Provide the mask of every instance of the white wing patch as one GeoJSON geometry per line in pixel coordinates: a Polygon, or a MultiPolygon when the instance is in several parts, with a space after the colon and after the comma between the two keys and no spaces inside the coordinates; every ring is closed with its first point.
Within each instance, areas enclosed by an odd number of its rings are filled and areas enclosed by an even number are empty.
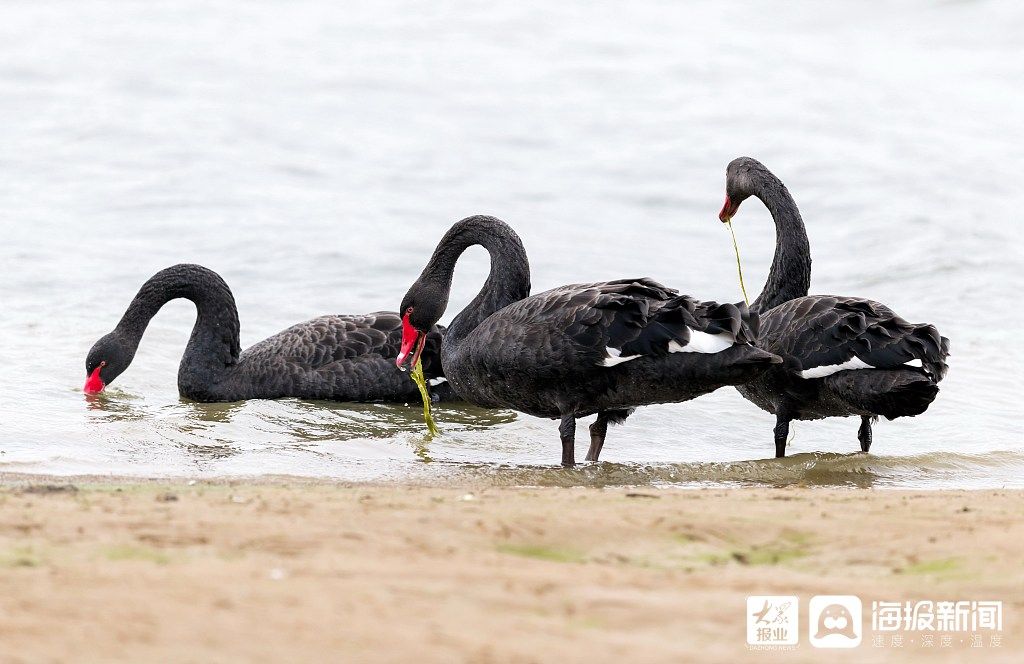
{"type": "Polygon", "coordinates": [[[433,387],[447,382],[447,379],[443,377],[439,377],[433,378],[427,380],[429,386],[433,387]]]}
{"type": "Polygon", "coordinates": [[[668,347],[669,352],[673,353],[678,352],[687,352],[706,353],[711,354],[720,352],[729,348],[736,342],[733,336],[726,333],[715,335],[699,331],[690,330],[690,342],[684,346],[674,341],[670,341],[668,347]]]}
{"type": "MultiPolygon", "coordinates": [[[[684,346],[674,341],[669,342],[668,347],[669,353],[686,352],[707,353],[712,354],[728,349],[735,343],[735,339],[729,334],[714,335],[700,331],[690,330],[690,342],[684,346]]],[[[606,347],[606,356],[598,366],[611,367],[641,357],[639,354],[627,356],[623,356],[620,348],[606,347]]]]}
{"type": "Polygon", "coordinates": [[[611,367],[642,356],[640,354],[622,357],[621,353],[621,349],[610,347],[606,347],[606,356],[599,366],[611,367]]]}
{"type": "Polygon", "coordinates": [[[804,370],[800,372],[800,376],[805,379],[822,378],[844,370],[871,369],[876,368],[866,363],[859,358],[855,356],[842,364],[828,365],[816,367],[804,370]]]}
{"type": "MultiPolygon", "coordinates": [[[[838,364],[815,367],[801,371],[800,376],[805,379],[822,378],[845,370],[876,369],[877,367],[868,364],[855,356],[844,363],[838,364]]],[[[921,359],[916,358],[907,362],[902,365],[918,368],[923,366],[921,359]]]]}

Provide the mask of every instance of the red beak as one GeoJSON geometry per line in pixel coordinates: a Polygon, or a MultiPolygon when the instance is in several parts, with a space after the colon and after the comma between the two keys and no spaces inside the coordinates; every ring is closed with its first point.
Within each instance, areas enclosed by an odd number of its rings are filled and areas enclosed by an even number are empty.
{"type": "Polygon", "coordinates": [[[105,364],[105,362],[96,367],[86,381],[83,387],[83,391],[87,394],[94,394],[102,392],[105,386],[105,384],[100,377],[101,370],[105,364]]]}
{"type": "Polygon", "coordinates": [[[738,210],[739,204],[734,204],[728,196],[726,196],[722,209],[719,214],[720,221],[724,223],[730,221],[733,216],[735,215],[738,210]]]}
{"type": "Polygon", "coordinates": [[[411,366],[415,366],[419,359],[425,345],[426,335],[419,332],[409,321],[410,314],[406,313],[402,319],[402,341],[399,355],[396,359],[396,366],[402,368],[414,345],[416,346],[411,362],[411,366]]]}

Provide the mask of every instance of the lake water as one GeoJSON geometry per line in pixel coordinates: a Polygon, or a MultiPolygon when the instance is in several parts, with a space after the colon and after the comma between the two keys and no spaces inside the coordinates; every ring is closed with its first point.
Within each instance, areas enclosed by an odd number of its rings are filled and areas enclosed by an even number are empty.
{"type": "MultiPolygon", "coordinates": [[[[1019,2],[795,3],[717,2],[560,3],[276,2],[100,2],[39,0],[3,6],[0,48],[0,472],[166,476],[289,474],[360,480],[440,482],[462,477],[500,484],[808,484],[929,487],[1023,487],[1021,308],[1024,145],[1024,7],[1019,2]],[[445,433],[425,446],[419,406],[319,404],[293,400],[201,405],[178,398],[175,373],[195,315],[190,302],[173,301],[154,319],[133,364],[100,400],[82,395],[85,353],[118,319],[143,280],[166,265],[196,261],[221,273],[239,301],[243,347],[313,315],[395,309],[445,229],[469,213],[494,213],[519,230],[532,260],[534,291],[573,282],[648,275],[703,299],[740,299],[728,231],[717,221],[727,162],[740,154],[759,157],[789,185],[807,221],[815,267],[812,291],[880,299],[912,322],[934,322],[952,341],[951,368],[938,399],[923,417],[878,423],[871,455],[855,455],[857,419],[796,423],[790,459],[773,461],[772,418],[727,389],[688,403],[646,408],[610,432],[601,463],[563,472],[555,422],[446,404],[435,412],[445,433]]],[[[752,198],[735,220],[751,291],[760,290],[773,251],[774,233],[769,214],[752,198]]],[[[460,264],[447,320],[476,292],[487,270],[486,252],[476,248],[460,264]]]]}

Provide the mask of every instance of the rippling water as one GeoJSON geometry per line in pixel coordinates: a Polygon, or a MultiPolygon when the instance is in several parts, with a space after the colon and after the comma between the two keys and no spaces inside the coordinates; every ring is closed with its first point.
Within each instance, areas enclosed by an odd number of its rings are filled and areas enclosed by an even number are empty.
{"type": "MultiPolygon", "coordinates": [[[[731,2],[648,2],[601,6],[588,2],[449,3],[100,2],[42,0],[5,6],[0,27],[0,397],[0,471],[158,475],[292,474],[430,482],[469,477],[501,484],[788,484],[927,487],[1024,486],[1024,438],[1021,425],[1022,229],[1024,145],[1024,9],[1016,2],[817,3],[796,5],[731,2]],[[812,292],[868,296],[885,302],[911,321],[932,321],[953,341],[951,369],[938,400],[924,417],[878,424],[872,456],[856,455],[856,419],[796,424],[791,459],[770,461],[773,419],[727,389],[686,404],[645,408],[610,433],[601,464],[565,471],[551,467],[560,454],[554,422],[448,404],[436,410],[444,435],[425,444],[418,407],[324,404],[291,400],[203,406],[179,400],[175,370],[195,315],[191,303],[174,301],[153,321],[132,367],[99,399],[82,396],[85,353],[117,320],[143,280],[162,267],[183,261],[203,263],[223,274],[238,298],[244,346],[316,314],[394,309],[448,224],[471,213],[495,213],[519,229],[531,257],[536,291],[569,282],[648,275],[705,299],[739,300],[728,234],[716,220],[728,160],[743,153],[758,157],[786,181],[805,214],[815,260],[812,292]]],[[[767,271],[775,240],[767,211],[751,200],[735,220],[750,285],[756,289],[767,271]]],[[[486,273],[486,253],[471,249],[459,266],[450,314],[468,301],[486,273]]]]}

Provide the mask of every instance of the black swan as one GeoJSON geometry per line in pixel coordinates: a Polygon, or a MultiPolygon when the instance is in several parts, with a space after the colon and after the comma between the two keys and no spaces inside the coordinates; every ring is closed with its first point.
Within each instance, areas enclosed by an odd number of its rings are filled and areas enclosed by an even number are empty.
{"type": "Polygon", "coordinates": [[[460,220],[444,235],[422,273],[401,302],[404,330],[402,351],[396,361],[400,367],[410,358],[414,364],[425,335],[446,311],[455,264],[466,248],[480,244],[491,254],[490,274],[474,300],[454,318],[443,339],[441,354],[447,379],[459,396],[480,406],[512,408],[536,416],[561,420],[562,465],[574,466],[575,419],[596,413],[587,460],[598,460],[609,423],[622,422],[636,406],[689,400],[724,386],[748,381],[781,359],[754,346],[758,317],[735,305],[699,301],[647,279],[630,279],[588,284],[566,285],[529,297],[530,273],[526,252],[517,234],[501,220],[483,215],[460,220]]]}
{"type": "Polygon", "coordinates": [[[808,296],[812,263],[805,227],[796,205],[784,184],[761,163],[747,156],[733,160],[727,167],[726,200],[718,218],[729,222],[743,200],[752,195],[760,199],[771,213],[776,226],[777,248],[763,291],[750,308],[761,316],[758,346],[782,357],[785,362],[737,388],[743,396],[761,408],[776,415],[775,439],[776,456],[784,458],[790,422],[838,416],[861,416],[858,438],[862,452],[868,452],[872,441],[872,423],[880,415],[890,419],[924,413],[936,396],[939,382],[946,374],[950,342],[931,324],[910,324],[882,304],[862,298],[826,295],[808,296]]]}
{"type": "MultiPolygon", "coordinates": [[[[200,265],[180,264],[162,270],[145,282],[112,332],[99,339],[89,351],[86,362],[86,393],[100,392],[130,365],[150,320],[166,302],[178,298],[190,299],[197,307],[197,319],[179,367],[178,386],[181,396],[200,402],[226,402],[258,398],[270,399],[288,397],[345,401],[417,401],[419,397],[415,383],[393,365],[401,343],[402,319],[393,312],[319,317],[291,327],[240,352],[238,312],[230,288],[218,274],[200,265]]],[[[443,383],[439,354],[442,328],[430,327],[424,354],[424,374],[439,386],[436,394],[440,399],[452,393],[443,383]]]]}

